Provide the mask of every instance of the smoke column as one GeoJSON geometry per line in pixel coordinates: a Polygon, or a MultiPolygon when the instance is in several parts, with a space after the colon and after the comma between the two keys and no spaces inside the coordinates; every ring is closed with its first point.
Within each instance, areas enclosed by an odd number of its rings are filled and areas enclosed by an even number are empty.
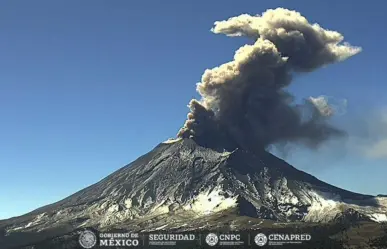
{"type": "Polygon", "coordinates": [[[222,136],[233,140],[237,146],[252,150],[265,149],[269,146],[278,143],[299,142],[311,147],[317,146],[331,137],[342,136],[344,132],[328,124],[327,120],[335,113],[329,107],[323,97],[315,98],[306,98],[303,104],[294,104],[293,97],[286,89],[292,82],[292,74],[297,73],[308,73],[326,65],[345,60],[361,51],[361,47],[354,47],[346,43],[342,43],[344,36],[337,32],[325,29],[316,24],[311,24],[298,12],[280,8],[268,10],[261,15],[253,16],[245,14],[222,21],[216,21],[211,31],[216,34],[223,34],[230,37],[241,36],[249,37],[255,41],[253,45],[244,45],[236,51],[233,60],[212,69],[207,69],[204,73],[201,80],[197,85],[197,90],[201,96],[201,101],[194,99],[189,102],[190,111],[184,126],[179,132],[178,137],[206,138],[216,140],[222,136]]]}

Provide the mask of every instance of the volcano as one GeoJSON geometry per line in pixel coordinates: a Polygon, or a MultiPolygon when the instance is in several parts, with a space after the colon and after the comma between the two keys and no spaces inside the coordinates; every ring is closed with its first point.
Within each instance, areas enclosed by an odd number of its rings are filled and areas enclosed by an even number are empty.
{"type": "Polygon", "coordinates": [[[358,194],[332,186],[302,171],[298,170],[284,161],[265,151],[253,153],[240,149],[229,150],[205,147],[192,138],[171,140],[161,143],[151,151],[97,183],[86,188],[58,202],[38,209],[22,216],[0,221],[0,228],[2,232],[0,239],[1,248],[18,248],[23,245],[33,244],[43,239],[55,237],[72,232],[84,227],[93,227],[102,231],[111,229],[124,228],[134,231],[178,230],[183,231],[202,229],[213,229],[220,226],[226,226],[231,230],[241,230],[248,226],[259,227],[265,222],[278,223],[324,223],[337,222],[345,220],[350,221],[382,222],[387,221],[387,197],[358,194]],[[217,220],[218,215],[241,221],[228,223],[227,219],[217,220]]]}

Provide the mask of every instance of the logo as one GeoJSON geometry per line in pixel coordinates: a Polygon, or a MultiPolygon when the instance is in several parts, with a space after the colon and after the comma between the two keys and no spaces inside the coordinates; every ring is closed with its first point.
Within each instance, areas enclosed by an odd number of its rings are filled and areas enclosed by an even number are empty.
{"type": "Polygon", "coordinates": [[[265,234],[261,233],[260,233],[256,235],[254,239],[255,243],[259,246],[264,246],[267,242],[267,238],[265,234]]]}
{"type": "Polygon", "coordinates": [[[181,234],[176,234],[170,233],[172,234],[166,234],[159,233],[155,234],[150,234],[148,235],[149,245],[152,246],[174,246],[179,245],[179,246],[185,242],[195,241],[197,239],[196,238],[195,234],[185,234],[187,233],[181,234]]]}
{"type": "Polygon", "coordinates": [[[81,233],[79,237],[79,243],[82,247],[87,249],[91,248],[95,246],[97,242],[97,238],[95,234],[91,231],[87,230],[81,233]]]}
{"type": "Polygon", "coordinates": [[[212,233],[211,233],[207,235],[206,238],[206,243],[210,246],[215,246],[218,242],[218,236],[216,234],[212,233]]]}

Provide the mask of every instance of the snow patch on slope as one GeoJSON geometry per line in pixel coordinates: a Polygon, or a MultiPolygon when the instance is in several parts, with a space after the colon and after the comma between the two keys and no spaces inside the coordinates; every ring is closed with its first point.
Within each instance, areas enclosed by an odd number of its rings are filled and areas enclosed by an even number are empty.
{"type": "Polygon", "coordinates": [[[166,225],[163,225],[159,227],[155,228],[155,230],[160,230],[168,226],[168,224],[164,224],[166,225]]]}
{"type": "Polygon", "coordinates": [[[183,139],[179,138],[175,138],[177,139],[173,138],[169,138],[169,139],[161,143],[166,144],[171,144],[179,141],[183,139]]]}
{"type": "Polygon", "coordinates": [[[189,210],[194,212],[198,214],[208,214],[221,211],[230,208],[237,206],[237,196],[231,197],[226,197],[220,193],[224,192],[221,187],[217,187],[212,190],[207,190],[200,193],[192,200],[192,202],[183,207],[185,210],[189,210]]]}
{"type": "Polygon", "coordinates": [[[332,220],[337,214],[339,212],[340,206],[342,203],[338,197],[331,194],[322,192],[318,193],[317,191],[309,191],[308,194],[311,199],[311,204],[309,208],[308,207],[308,212],[304,219],[306,221],[319,222],[332,220]]]}
{"type": "Polygon", "coordinates": [[[25,225],[15,227],[8,230],[8,232],[12,232],[22,230],[42,223],[47,219],[46,213],[42,213],[38,215],[32,220],[32,221],[25,225]]]}
{"type": "Polygon", "coordinates": [[[384,205],[383,200],[379,200],[380,207],[367,206],[361,205],[360,201],[351,200],[347,200],[343,201],[340,196],[328,193],[315,191],[309,191],[308,194],[311,199],[311,205],[308,209],[308,214],[304,217],[304,221],[315,222],[327,222],[333,220],[335,216],[341,213],[345,210],[350,208],[368,217],[372,220],[379,223],[383,222],[387,222],[387,207],[384,205]]]}
{"type": "Polygon", "coordinates": [[[385,214],[377,213],[375,213],[371,215],[370,218],[375,221],[378,222],[387,222],[387,215],[385,214]]]}

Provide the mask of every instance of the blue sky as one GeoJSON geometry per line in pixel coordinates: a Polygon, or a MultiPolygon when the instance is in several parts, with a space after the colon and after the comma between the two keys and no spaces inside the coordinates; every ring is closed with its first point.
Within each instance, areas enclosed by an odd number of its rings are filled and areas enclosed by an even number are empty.
{"type": "Polygon", "coordinates": [[[99,180],[145,153],[162,141],[174,136],[184,121],[188,110],[186,106],[192,97],[198,97],[195,87],[205,69],[214,67],[232,59],[235,50],[245,43],[245,39],[233,39],[211,33],[210,29],[215,21],[244,13],[259,14],[269,8],[284,7],[299,11],[311,21],[320,23],[323,27],[341,32],[350,43],[362,47],[364,51],[346,61],[298,78],[290,90],[299,98],[324,94],[348,99],[348,112],[336,121],[350,132],[349,141],[332,143],[315,152],[299,149],[286,158],[289,162],[327,182],[354,191],[370,194],[387,193],[387,161],[382,144],[387,135],[387,123],[382,114],[387,105],[386,90],[387,66],[384,58],[387,53],[387,35],[384,31],[387,20],[384,1],[374,1],[372,5],[362,1],[208,1],[85,1],[31,1],[7,0],[0,3],[0,219],[20,215],[43,205],[57,201],[99,180]],[[368,151],[379,143],[380,154],[374,155],[368,151]]]}

